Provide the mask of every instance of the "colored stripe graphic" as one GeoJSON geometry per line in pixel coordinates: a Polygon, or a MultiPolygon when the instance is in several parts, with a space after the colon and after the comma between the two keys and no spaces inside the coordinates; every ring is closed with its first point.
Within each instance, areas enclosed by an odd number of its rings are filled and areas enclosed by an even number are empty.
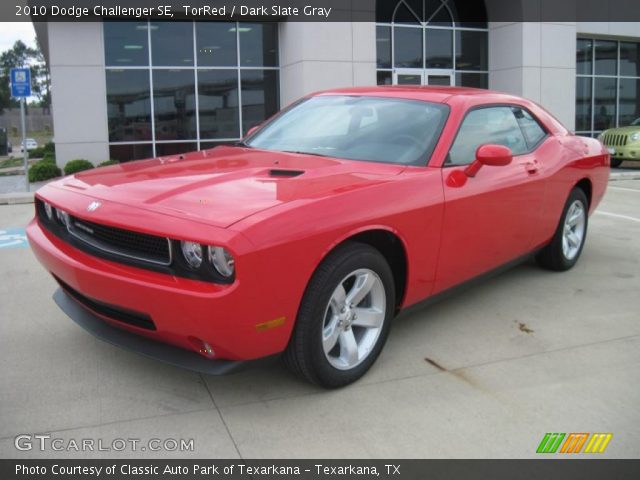
{"type": "Polygon", "coordinates": [[[582,447],[586,441],[589,436],[589,433],[570,433],[564,443],[559,453],[580,453],[582,447]]]}
{"type": "Polygon", "coordinates": [[[535,453],[555,453],[560,445],[565,436],[565,433],[546,433],[535,453]]]}
{"type": "Polygon", "coordinates": [[[594,433],[591,438],[586,448],[584,453],[604,453],[605,450],[612,437],[612,433],[594,433]]]}

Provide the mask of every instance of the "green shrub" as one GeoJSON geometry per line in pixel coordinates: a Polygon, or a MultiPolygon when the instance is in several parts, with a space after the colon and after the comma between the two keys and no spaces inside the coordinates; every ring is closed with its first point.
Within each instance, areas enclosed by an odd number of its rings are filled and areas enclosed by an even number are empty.
{"type": "Polygon", "coordinates": [[[35,182],[42,181],[61,176],[62,173],[59,167],[54,163],[42,161],[39,161],[30,167],[28,171],[29,182],[35,182]]]}
{"type": "Polygon", "coordinates": [[[98,164],[97,167],[102,167],[106,166],[119,164],[120,162],[117,160],[110,159],[110,160],[105,161],[98,164]]]}
{"type": "Polygon", "coordinates": [[[54,154],[46,153],[45,154],[41,161],[42,162],[55,164],[56,162],[55,156],[54,154]]]}
{"type": "Polygon", "coordinates": [[[40,147],[44,150],[45,154],[48,153],[55,155],[55,145],[52,141],[48,142],[42,147],[40,147]]]}
{"type": "Polygon", "coordinates": [[[29,151],[29,157],[32,158],[43,158],[47,152],[46,152],[44,147],[39,147],[29,151]]]}
{"type": "Polygon", "coordinates": [[[65,175],[69,175],[86,170],[94,168],[93,164],[87,160],[83,159],[76,159],[68,162],[64,167],[65,175]]]}

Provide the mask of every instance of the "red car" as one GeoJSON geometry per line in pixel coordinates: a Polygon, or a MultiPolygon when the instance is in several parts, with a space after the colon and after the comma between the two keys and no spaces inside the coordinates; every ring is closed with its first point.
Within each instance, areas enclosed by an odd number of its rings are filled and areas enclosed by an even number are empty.
{"type": "Polygon", "coordinates": [[[61,286],[54,298],[76,322],[105,340],[184,367],[210,373],[225,373],[243,362],[283,353],[286,364],[299,375],[325,387],[339,387],[355,381],[367,371],[379,355],[397,313],[470,280],[535,255],[542,267],[564,271],[576,264],[586,239],[588,216],[603,198],[609,174],[609,154],[597,140],[574,136],[540,106],[521,98],[483,90],[447,87],[377,87],[333,90],[310,95],[279,113],[235,145],[101,168],[58,180],[38,190],[35,217],[27,231],[35,255],[61,286]]]}

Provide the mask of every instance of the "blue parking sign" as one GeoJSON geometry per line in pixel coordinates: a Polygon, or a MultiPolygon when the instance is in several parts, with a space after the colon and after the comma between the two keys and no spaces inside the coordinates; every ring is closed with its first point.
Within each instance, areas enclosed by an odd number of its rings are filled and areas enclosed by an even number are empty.
{"type": "Polygon", "coordinates": [[[27,97],[31,96],[30,68],[12,68],[10,71],[11,95],[14,97],[27,97]]]}

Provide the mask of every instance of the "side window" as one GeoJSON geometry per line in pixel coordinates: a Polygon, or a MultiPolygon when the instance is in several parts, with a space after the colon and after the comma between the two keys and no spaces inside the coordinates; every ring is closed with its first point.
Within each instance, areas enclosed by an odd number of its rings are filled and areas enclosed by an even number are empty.
{"type": "Polygon", "coordinates": [[[514,106],[513,111],[515,116],[522,130],[529,148],[530,150],[537,145],[546,135],[546,133],[537,120],[527,111],[514,106]]]}
{"type": "Polygon", "coordinates": [[[463,121],[450,152],[446,163],[450,165],[465,165],[471,163],[475,158],[475,153],[478,147],[484,144],[499,144],[509,147],[515,155],[524,153],[528,150],[527,145],[521,129],[510,106],[480,108],[469,112],[463,121]]]}

